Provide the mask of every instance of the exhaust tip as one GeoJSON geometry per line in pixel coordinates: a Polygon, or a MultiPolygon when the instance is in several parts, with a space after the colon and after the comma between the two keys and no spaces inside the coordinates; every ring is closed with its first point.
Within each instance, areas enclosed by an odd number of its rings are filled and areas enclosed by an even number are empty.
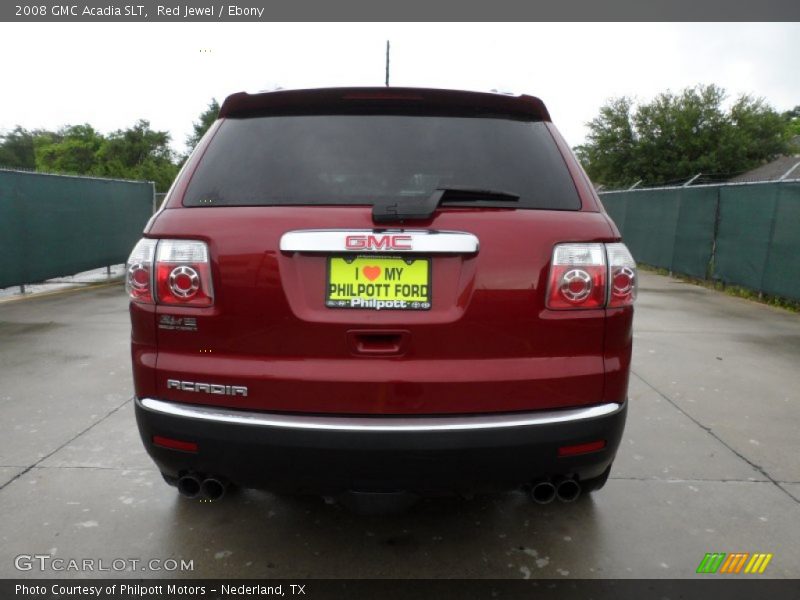
{"type": "Polygon", "coordinates": [[[556,487],[550,481],[544,480],[538,482],[533,485],[530,491],[530,496],[533,501],[539,504],[549,504],[556,498],[556,487]]]}
{"type": "Polygon", "coordinates": [[[210,477],[203,480],[202,484],[200,486],[200,492],[204,498],[212,501],[216,501],[220,500],[224,497],[227,490],[227,484],[215,478],[210,477]]]}
{"type": "Polygon", "coordinates": [[[177,487],[180,494],[187,498],[196,498],[200,495],[201,489],[201,483],[198,477],[192,474],[186,475],[179,478],[177,483],[177,487]]]}
{"type": "Polygon", "coordinates": [[[559,500],[563,502],[573,502],[581,495],[581,485],[574,479],[570,478],[568,479],[564,479],[559,482],[556,488],[556,493],[559,500]]]}

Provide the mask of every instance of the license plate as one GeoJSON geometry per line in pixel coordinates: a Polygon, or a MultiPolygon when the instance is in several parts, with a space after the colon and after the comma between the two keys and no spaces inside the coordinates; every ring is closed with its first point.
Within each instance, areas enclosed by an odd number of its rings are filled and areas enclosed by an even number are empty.
{"type": "Polygon", "coordinates": [[[354,257],[328,257],[326,304],[328,308],[341,308],[383,310],[427,310],[431,308],[430,258],[356,256],[354,257]]]}

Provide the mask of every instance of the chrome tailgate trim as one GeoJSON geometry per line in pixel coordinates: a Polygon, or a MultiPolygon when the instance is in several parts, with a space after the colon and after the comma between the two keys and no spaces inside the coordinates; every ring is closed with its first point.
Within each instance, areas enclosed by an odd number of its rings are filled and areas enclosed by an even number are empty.
{"type": "Polygon", "coordinates": [[[473,254],[479,251],[479,239],[471,233],[450,231],[390,229],[371,230],[367,229],[352,230],[338,229],[310,229],[290,231],[283,234],[280,240],[280,250],[284,252],[351,252],[364,253],[379,252],[436,254],[445,253],[473,254]]]}
{"type": "Polygon", "coordinates": [[[330,416],[265,413],[184,404],[146,398],[137,401],[145,410],[165,415],[220,423],[288,429],[372,432],[422,432],[479,430],[548,425],[586,420],[610,415],[620,410],[623,405],[616,403],[608,403],[580,408],[507,414],[409,417],[405,416],[358,417],[352,416],[330,416]]]}

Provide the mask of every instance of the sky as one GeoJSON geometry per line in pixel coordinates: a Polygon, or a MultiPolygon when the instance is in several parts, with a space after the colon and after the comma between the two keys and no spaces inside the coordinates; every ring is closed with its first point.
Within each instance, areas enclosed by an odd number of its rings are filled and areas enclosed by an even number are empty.
{"type": "Polygon", "coordinates": [[[629,23],[530,23],[526,24],[328,23],[0,23],[0,51],[4,57],[0,111],[0,131],[15,127],[56,129],[67,124],[88,123],[104,133],[131,126],[138,118],[150,120],[152,128],[171,132],[174,150],[182,152],[193,123],[214,97],[221,101],[229,93],[269,89],[384,84],[386,41],[391,40],[391,85],[522,92],[542,98],[566,140],[574,147],[585,139],[587,125],[607,99],[624,95],[647,101],[664,90],[676,91],[700,83],[715,83],[725,88],[732,98],[744,93],[763,97],[780,112],[800,104],[800,23],[629,23]]]}

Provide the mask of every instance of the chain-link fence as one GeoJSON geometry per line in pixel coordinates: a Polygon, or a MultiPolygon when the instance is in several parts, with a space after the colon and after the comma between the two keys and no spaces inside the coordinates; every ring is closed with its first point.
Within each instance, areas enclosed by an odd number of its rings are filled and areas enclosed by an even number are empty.
{"type": "Polygon", "coordinates": [[[36,282],[124,262],[152,213],[154,204],[154,188],[152,183],[75,176],[53,175],[21,171],[0,170],[0,288],[36,282]]]}
{"type": "Polygon", "coordinates": [[[778,182],[711,185],[618,191],[601,193],[601,199],[609,214],[613,218],[637,261],[674,272],[746,287],[759,292],[800,301],[800,180],[778,182]]]}

